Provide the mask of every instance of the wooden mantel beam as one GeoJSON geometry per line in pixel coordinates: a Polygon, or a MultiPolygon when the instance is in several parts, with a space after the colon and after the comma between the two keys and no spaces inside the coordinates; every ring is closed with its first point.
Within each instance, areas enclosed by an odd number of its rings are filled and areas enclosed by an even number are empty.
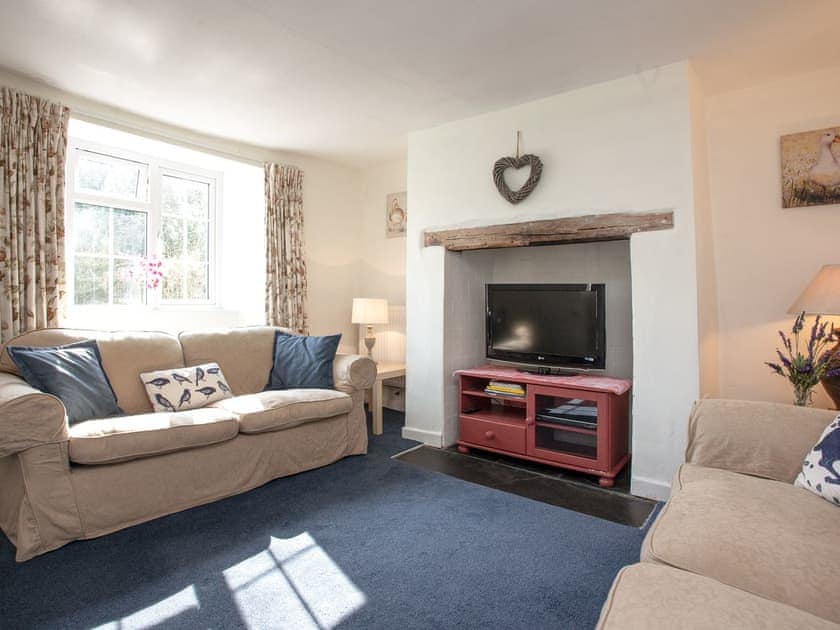
{"type": "Polygon", "coordinates": [[[458,251],[527,246],[626,239],[638,232],[672,229],[674,225],[673,210],[642,213],[626,212],[578,216],[556,219],[538,220],[477,227],[436,230],[427,230],[424,234],[424,246],[442,246],[451,251],[458,251]]]}

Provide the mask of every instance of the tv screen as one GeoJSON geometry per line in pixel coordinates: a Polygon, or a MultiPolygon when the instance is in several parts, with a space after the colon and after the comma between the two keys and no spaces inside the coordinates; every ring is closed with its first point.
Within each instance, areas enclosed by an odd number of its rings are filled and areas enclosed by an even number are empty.
{"type": "Polygon", "coordinates": [[[605,368],[605,313],[604,304],[605,284],[488,284],[486,296],[486,337],[488,358],[565,367],[601,369],[605,368]]]}

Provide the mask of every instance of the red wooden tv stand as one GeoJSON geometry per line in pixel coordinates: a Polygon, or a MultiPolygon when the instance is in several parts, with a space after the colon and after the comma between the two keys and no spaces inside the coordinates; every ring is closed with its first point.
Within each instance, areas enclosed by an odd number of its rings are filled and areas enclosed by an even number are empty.
{"type": "Polygon", "coordinates": [[[615,477],[628,462],[628,413],[631,382],[623,379],[587,375],[559,376],[531,374],[514,369],[488,365],[482,367],[457,371],[460,381],[459,435],[458,450],[465,454],[473,447],[598,476],[601,487],[612,487],[615,477]],[[484,392],[490,380],[520,384],[525,390],[525,397],[520,397],[484,392]]]}

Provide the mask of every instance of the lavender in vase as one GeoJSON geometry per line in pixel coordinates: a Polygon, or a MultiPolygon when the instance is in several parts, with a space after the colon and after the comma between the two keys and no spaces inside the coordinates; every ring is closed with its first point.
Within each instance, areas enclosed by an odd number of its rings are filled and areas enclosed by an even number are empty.
{"type": "Polygon", "coordinates": [[[765,362],[774,372],[788,379],[794,387],[794,405],[807,406],[812,402],[813,390],[823,376],[840,376],[840,367],[832,367],[832,361],[839,353],[828,347],[837,341],[837,334],[831,322],[821,322],[821,318],[818,314],[809,334],[805,352],[800,348],[801,334],[804,328],[805,313],[804,311],[795,319],[792,329],[792,337],[778,331],[785,351],[775,349],[780,362],[765,362]]]}

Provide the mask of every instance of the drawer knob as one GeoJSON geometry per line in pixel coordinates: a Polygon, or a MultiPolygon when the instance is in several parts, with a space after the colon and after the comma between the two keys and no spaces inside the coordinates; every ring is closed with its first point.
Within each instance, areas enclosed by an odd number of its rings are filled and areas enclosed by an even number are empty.
{"type": "Polygon", "coordinates": [[[485,438],[489,440],[492,439],[494,439],[495,435],[493,431],[486,431],[485,434],[485,438]]]}
{"type": "Polygon", "coordinates": [[[529,426],[534,425],[535,422],[533,418],[531,417],[526,417],[525,423],[529,426]]]}

